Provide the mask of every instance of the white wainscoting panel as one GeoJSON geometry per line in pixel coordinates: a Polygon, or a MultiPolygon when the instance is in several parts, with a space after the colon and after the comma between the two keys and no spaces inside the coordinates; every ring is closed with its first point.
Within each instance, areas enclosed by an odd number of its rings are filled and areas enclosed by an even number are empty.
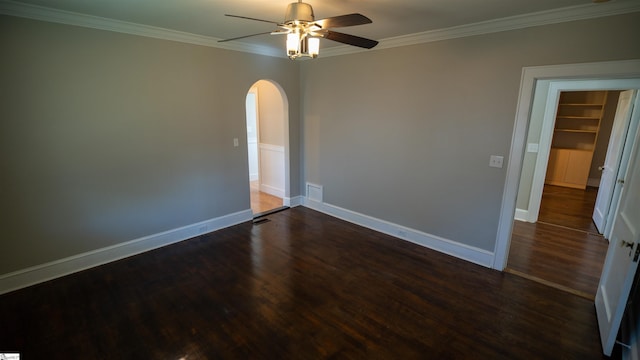
{"type": "Polygon", "coordinates": [[[260,191],[282,198],[285,196],[285,161],[284,157],[285,153],[283,146],[279,146],[261,143],[259,145],[260,169],[260,174],[259,183],[260,191]]]}

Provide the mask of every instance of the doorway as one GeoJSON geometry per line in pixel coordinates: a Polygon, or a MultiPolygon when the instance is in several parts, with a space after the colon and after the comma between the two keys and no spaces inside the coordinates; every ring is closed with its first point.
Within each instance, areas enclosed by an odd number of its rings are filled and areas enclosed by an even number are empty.
{"type": "MultiPolygon", "coordinates": [[[[514,216],[516,212],[516,201],[520,184],[528,181],[531,185],[531,178],[522,176],[530,150],[534,150],[527,141],[527,136],[530,132],[534,123],[533,118],[534,109],[539,102],[546,106],[546,99],[535,96],[538,90],[554,79],[571,79],[575,82],[596,81],[611,81],[605,86],[599,86],[595,88],[615,90],[639,88],[640,66],[640,61],[635,60],[595,63],[561,65],[557,66],[545,66],[524,68],[510,153],[502,205],[494,255],[493,268],[500,270],[506,269],[514,223],[514,216]]],[[[540,151],[544,149],[542,137],[539,146],[540,151]]],[[[546,169],[546,160],[543,168],[546,169]]],[[[533,175],[531,169],[529,175],[533,175]]]]}
{"type": "Polygon", "coordinates": [[[249,176],[251,208],[255,218],[277,210],[284,207],[289,192],[287,179],[288,169],[288,104],[284,92],[278,84],[269,80],[260,80],[253,84],[247,93],[245,102],[246,108],[246,118],[249,176]]]}
{"type": "Polygon", "coordinates": [[[585,190],[545,185],[539,220],[535,223],[526,222],[519,220],[514,220],[511,238],[511,244],[506,271],[594,301],[609,243],[603,236],[593,231],[591,219],[597,191],[593,188],[585,190]]]}
{"type": "MultiPolygon", "coordinates": [[[[604,90],[596,88],[604,84],[611,87],[623,86],[619,81],[569,82],[551,82],[539,143],[544,144],[537,156],[529,200],[528,219],[516,218],[513,224],[508,262],[505,270],[590,299],[594,299],[608,246],[607,242],[592,220],[602,169],[609,151],[615,153],[620,139],[613,139],[609,148],[609,138],[624,137],[626,133],[611,134],[615,119],[618,127],[629,120],[615,116],[616,112],[625,113],[618,108],[619,90],[604,90]],[[564,88],[571,91],[553,92],[564,88]],[[536,194],[537,188],[542,193],[536,194]]],[[[611,184],[605,184],[601,196],[611,196],[608,188],[611,184]]],[[[524,180],[519,191],[518,197],[528,193],[521,188],[529,183],[524,180]]],[[[521,177],[527,176],[524,166],[521,177]]]]}
{"type": "Polygon", "coordinates": [[[511,246],[506,271],[593,300],[596,292],[599,278],[607,251],[607,241],[600,235],[591,218],[594,210],[600,177],[598,165],[604,162],[615,114],[618,91],[587,90],[583,91],[562,91],[556,108],[555,125],[552,134],[545,134],[551,137],[551,147],[540,201],[531,203],[539,204],[538,208],[528,210],[533,221],[516,217],[511,237],[511,246]]]}
{"type": "MultiPolygon", "coordinates": [[[[612,131],[616,122],[616,128],[626,129],[628,106],[628,102],[622,105],[625,109],[620,108],[618,102],[621,90],[584,89],[569,91],[560,91],[558,103],[555,107],[555,123],[551,134],[547,133],[539,136],[551,137],[551,146],[547,160],[547,166],[543,180],[539,175],[534,181],[543,181],[542,195],[535,194],[532,187],[529,202],[529,222],[542,222],[598,234],[604,234],[604,223],[594,224],[593,218],[597,195],[607,197],[612,195],[608,191],[611,184],[607,180],[602,183],[603,191],[599,192],[604,173],[608,174],[614,170],[605,170],[605,161],[611,162],[608,166],[617,169],[617,165],[612,165],[618,157],[620,141],[625,131],[612,131]],[[539,202],[534,200],[535,196],[541,198],[539,202]],[[539,204],[538,209],[533,207],[539,204]]],[[[572,86],[578,88],[595,86],[595,84],[583,83],[572,86]]],[[[607,206],[604,202],[599,207],[607,206]]],[[[603,214],[609,210],[602,209],[603,214]]],[[[551,121],[545,117],[544,121],[551,121]]]]}

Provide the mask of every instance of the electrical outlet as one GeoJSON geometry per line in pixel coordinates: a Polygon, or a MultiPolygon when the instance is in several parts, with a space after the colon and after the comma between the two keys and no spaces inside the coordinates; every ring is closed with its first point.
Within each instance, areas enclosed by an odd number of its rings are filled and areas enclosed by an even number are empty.
{"type": "Polygon", "coordinates": [[[490,157],[490,161],[489,165],[490,167],[501,168],[503,167],[503,162],[504,158],[503,156],[491,155],[490,157]]]}

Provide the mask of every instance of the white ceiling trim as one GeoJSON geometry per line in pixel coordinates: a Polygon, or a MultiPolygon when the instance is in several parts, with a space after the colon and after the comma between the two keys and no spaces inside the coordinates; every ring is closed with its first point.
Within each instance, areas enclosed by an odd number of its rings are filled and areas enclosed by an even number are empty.
{"type": "MultiPolygon", "coordinates": [[[[633,0],[627,0],[600,4],[588,4],[532,13],[453,27],[382,39],[373,50],[379,50],[458,38],[512,30],[544,25],[616,15],[640,11],[640,2],[633,0]]],[[[345,45],[326,49],[321,52],[322,57],[333,56],[362,52],[367,50],[345,45]]]]}
{"type": "MultiPolygon", "coordinates": [[[[640,11],[640,3],[636,0],[620,0],[602,4],[588,4],[532,13],[453,27],[382,39],[379,44],[374,50],[378,50],[478,35],[557,23],[616,15],[640,11]]],[[[271,48],[239,43],[218,43],[221,39],[179,31],[88,15],[29,4],[8,0],[0,0],[0,14],[104,30],[199,45],[258,54],[275,57],[284,57],[281,51],[277,51],[271,48]]],[[[356,47],[345,45],[322,49],[322,57],[335,56],[370,51],[356,47]]]]}
{"type": "Polygon", "coordinates": [[[240,43],[217,43],[222,39],[184,32],[112,19],[77,13],[7,0],[0,0],[0,14],[15,16],[50,22],[59,23],[142,36],[205,46],[252,53],[276,57],[282,57],[282,51],[277,52],[267,47],[253,46],[240,43]]]}

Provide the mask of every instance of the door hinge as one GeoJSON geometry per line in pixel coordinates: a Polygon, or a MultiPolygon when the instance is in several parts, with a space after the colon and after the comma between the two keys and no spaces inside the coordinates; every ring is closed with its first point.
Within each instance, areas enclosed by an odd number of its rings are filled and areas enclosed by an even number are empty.
{"type": "Polygon", "coordinates": [[[636,243],[636,248],[633,260],[633,262],[637,262],[640,254],[640,243],[636,243]]]}

